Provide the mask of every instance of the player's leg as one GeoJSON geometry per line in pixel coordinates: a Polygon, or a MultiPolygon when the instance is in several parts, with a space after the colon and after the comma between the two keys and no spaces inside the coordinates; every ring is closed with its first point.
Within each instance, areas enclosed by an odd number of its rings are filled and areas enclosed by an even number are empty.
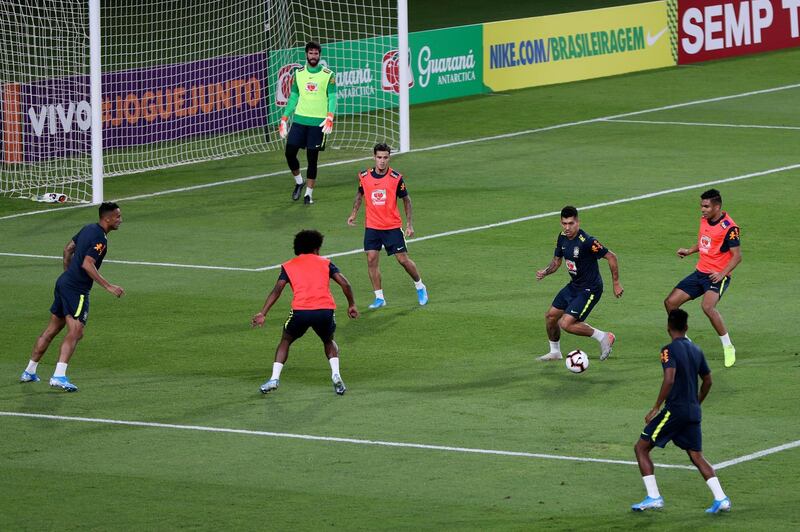
{"type": "Polygon", "coordinates": [[[710,284],[709,289],[704,293],[701,306],[719,337],[723,347],[725,367],[730,367],[734,365],[736,359],[735,355],[736,351],[731,341],[721,313],[717,309],[717,305],[725,288],[727,278],[720,283],[714,284],[710,284]]]}
{"type": "Polygon", "coordinates": [[[675,309],[679,308],[681,306],[685,303],[693,298],[688,294],[682,290],[677,288],[674,288],[667,297],[664,301],[665,310],[668,313],[675,309]]]}
{"type": "MultiPolygon", "coordinates": [[[[77,387],[69,381],[66,375],[66,371],[70,360],[76,349],[78,342],[83,338],[85,323],[71,315],[65,317],[67,332],[60,346],[59,359],[53,374],[50,380],[50,386],[57,387],[70,392],[77,391],[77,387]]],[[[81,315],[80,307],[76,314],[81,315]]]]}
{"type": "Polygon", "coordinates": [[[635,454],[647,493],[647,497],[639,503],[632,505],[632,510],[637,511],[642,511],[662,508],[664,503],[659,491],[654,473],[654,466],[650,454],[655,444],[649,438],[645,439],[643,435],[637,442],[634,447],[635,454]]]}
{"type": "Polygon", "coordinates": [[[55,336],[63,329],[66,324],[65,318],[52,314],[48,323],[45,329],[37,339],[34,345],[28,365],[20,377],[20,382],[37,382],[40,380],[37,374],[38,364],[42,358],[55,336]]]}
{"type": "Polygon", "coordinates": [[[297,156],[302,144],[300,138],[303,134],[301,125],[293,124],[289,132],[285,149],[285,155],[288,166],[293,176],[295,183],[292,195],[292,199],[296,201],[300,198],[303,185],[303,178],[300,169],[300,163],[297,156]]]}
{"type": "Polygon", "coordinates": [[[560,346],[560,342],[561,330],[559,326],[559,321],[565,310],[555,307],[559,299],[558,295],[552,305],[545,314],[545,324],[550,346],[550,350],[547,354],[537,357],[539,361],[559,360],[563,358],[560,346]]]}
{"type": "Polygon", "coordinates": [[[673,310],[678,308],[688,301],[696,298],[703,294],[705,290],[704,283],[706,276],[697,271],[694,271],[679,282],[673,289],[664,301],[664,304],[667,314],[673,310]]]}
{"type": "Polygon", "coordinates": [[[313,204],[313,191],[316,183],[319,154],[319,150],[317,149],[308,148],[306,152],[307,156],[307,174],[306,187],[304,201],[305,204],[313,204]]]}
{"type": "Polygon", "coordinates": [[[717,513],[721,511],[730,511],[731,507],[730,499],[726,495],[721,485],[713,467],[704,457],[702,451],[686,450],[687,454],[692,462],[702,475],[714,498],[713,505],[706,510],[707,513],[717,513]]]}
{"type": "Polygon", "coordinates": [[[277,389],[279,385],[280,376],[283,368],[288,358],[289,350],[292,343],[297,339],[303,336],[309,325],[304,311],[299,311],[291,310],[288,318],[284,324],[282,335],[276,350],[271,376],[260,388],[261,393],[267,394],[277,389]]]}
{"type": "Polygon", "coordinates": [[[343,395],[347,389],[340,375],[339,352],[339,348],[334,339],[336,326],[334,312],[331,310],[316,311],[317,317],[313,326],[315,331],[322,341],[326,358],[328,359],[331,370],[331,377],[333,384],[334,390],[337,395],[343,395]]]}
{"type": "Polygon", "coordinates": [[[599,342],[601,352],[600,361],[606,360],[611,353],[615,338],[613,333],[594,328],[584,321],[601,299],[602,291],[598,290],[594,291],[583,289],[572,291],[575,295],[570,301],[559,321],[559,327],[572,334],[591,337],[599,342]]]}
{"type": "Polygon", "coordinates": [[[428,295],[426,286],[422,281],[415,263],[409,256],[407,252],[395,252],[393,253],[391,248],[387,247],[387,253],[393,254],[398,262],[406,271],[413,281],[418,297],[418,301],[420,305],[425,305],[428,301],[428,295]]]}
{"type": "Polygon", "coordinates": [[[367,249],[366,251],[368,267],[368,272],[375,296],[374,302],[367,307],[373,309],[379,308],[385,306],[386,303],[382,288],[382,283],[380,270],[379,268],[380,254],[379,250],[371,249],[367,249]]]}

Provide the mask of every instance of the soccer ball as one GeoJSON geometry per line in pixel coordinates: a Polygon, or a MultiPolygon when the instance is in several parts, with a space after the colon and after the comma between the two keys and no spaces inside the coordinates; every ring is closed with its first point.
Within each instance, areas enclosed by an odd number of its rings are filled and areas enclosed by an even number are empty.
{"type": "Polygon", "coordinates": [[[567,369],[574,373],[581,373],[587,370],[589,365],[589,359],[587,354],[580,350],[574,350],[567,355],[565,362],[567,369]]]}

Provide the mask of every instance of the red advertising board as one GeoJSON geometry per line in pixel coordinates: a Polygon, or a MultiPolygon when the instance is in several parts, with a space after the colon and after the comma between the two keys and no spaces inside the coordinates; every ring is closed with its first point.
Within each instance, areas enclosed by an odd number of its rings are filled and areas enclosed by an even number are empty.
{"type": "Polygon", "coordinates": [[[684,64],[800,46],[800,0],[678,0],[678,63],[684,64]]]}

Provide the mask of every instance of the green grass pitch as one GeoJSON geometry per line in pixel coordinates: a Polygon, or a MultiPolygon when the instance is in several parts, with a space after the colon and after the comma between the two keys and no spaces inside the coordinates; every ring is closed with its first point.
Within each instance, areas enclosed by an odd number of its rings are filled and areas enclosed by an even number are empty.
{"type": "MultiPolygon", "coordinates": [[[[420,309],[410,280],[392,258],[381,257],[387,308],[367,311],[372,295],[362,252],[332,259],[353,284],[362,318],[346,320],[340,291],[333,290],[340,307],[337,336],[348,394],[335,396],[320,343],[311,333],[294,345],[277,393],[262,397],[257,388],[267,376],[290,298],[288,290],[259,331],[247,324],[277,277],[277,270],[249,271],[290,259],[292,235],[311,226],[326,233],[324,253],[359,249],[364,229],[345,225],[363,161],[321,168],[313,207],[291,202],[288,174],[122,202],[124,225],[110,236],[110,251],[101,273],[128,291],[120,301],[95,288],[89,324],[68,371],[81,392],[64,395],[42,383],[23,385],[15,382],[46,320],[59,260],[0,255],[0,322],[0,411],[242,430],[238,433],[0,416],[0,530],[84,529],[469,530],[688,529],[795,530],[800,526],[798,505],[800,449],[793,448],[722,468],[718,475],[734,506],[729,515],[706,516],[711,495],[696,470],[655,468],[667,507],[659,513],[633,514],[628,507],[645,495],[635,464],[554,460],[536,454],[627,462],[660,383],[659,348],[667,342],[662,298],[693,268],[694,259],[678,260],[674,250],[694,242],[703,184],[742,176],[717,185],[731,214],[741,226],[743,259],[720,306],[739,354],[735,368],[723,369],[720,344],[697,302],[689,303],[690,335],[706,352],[715,382],[704,408],[704,453],[716,464],[799,440],[797,408],[800,335],[793,324],[800,284],[794,267],[800,259],[793,221],[800,195],[797,143],[800,128],[797,87],[626,117],[637,122],[602,121],[396,156],[393,165],[407,176],[419,238],[556,211],[568,203],[582,207],[628,200],[581,211],[582,227],[618,254],[625,296],[613,299],[606,262],[600,263],[608,290],[588,322],[619,337],[610,360],[600,363],[595,341],[563,335],[562,346],[587,350],[592,362],[586,374],[571,375],[561,363],[541,364],[534,357],[548,350],[542,315],[568,276],[563,270],[537,283],[533,274],[550,260],[559,228],[557,215],[408,243],[429,290],[430,304],[420,309]],[[230,270],[120,264],[112,260],[243,268],[230,270]],[[655,122],[781,126],[786,129],[665,124],[655,122]],[[445,447],[518,452],[521,456],[463,452],[445,447]],[[431,445],[437,448],[366,445],[365,441],[431,445]],[[290,438],[284,435],[320,436],[322,440],[290,438]]],[[[412,146],[416,149],[795,84],[798,50],[428,105],[412,108],[412,146]]],[[[280,171],[285,163],[278,153],[107,180],[107,198],[120,198],[280,171]]],[[[97,218],[93,207],[0,219],[0,252],[56,256],[78,227],[97,218]]],[[[683,452],[672,446],[652,452],[657,464],[691,465],[683,452]]],[[[0,217],[42,208],[19,200],[0,199],[0,217]]],[[[39,367],[42,377],[51,375],[58,339],[39,367]]],[[[322,164],[370,154],[328,151],[322,164]]]]}

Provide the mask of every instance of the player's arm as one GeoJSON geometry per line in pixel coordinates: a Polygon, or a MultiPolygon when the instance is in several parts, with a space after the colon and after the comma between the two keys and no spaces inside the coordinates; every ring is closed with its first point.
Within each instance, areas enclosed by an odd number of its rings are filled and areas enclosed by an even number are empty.
{"type": "Polygon", "coordinates": [[[699,248],[698,244],[696,244],[689,248],[679,248],[677,251],[677,255],[681,258],[683,258],[687,256],[698,252],[699,248]]]}
{"type": "Polygon", "coordinates": [[[656,401],[654,405],[645,417],[645,422],[648,423],[657,415],[660,410],[662,405],[668,396],[674,383],[676,369],[673,367],[668,367],[664,369],[664,374],[661,388],[656,401]]]}
{"type": "Polygon", "coordinates": [[[701,386],[698,395],[698,399],[699,403],[702,403],[708,394],[710,389],[712,385],[712,380],[710,371],[704,375],[701,375],[701,386]]]}
{"type": "Polygon", "coordinates": [[[297,85],[296,76],[293,75],[291,85],[290,95],[279,123],[279,134],[282,139],[285,139],[288,135],[288,122],[289,118],[294,112],[298,103],[300,94],[297,85]]]}
{"type": "Polygon", "coordinates": [[[406,237],[413,237],[414,233],[412,222],[413,209],[412,208],[412,203],[409,195],[407,195],[402,198],[404,206],[404,210],[406,219],[406,228],[405,233],[406,237]]]}
{"type": "Polygon", "coordinates": [[[288,281],[279,278],[272,290],[268,295],[262,308],[261,311],[254,315],[251,320],[251,327],[259,327],[263,325],[265,320],[266,315],[270,309],[280,297],[284,288],[288,281]]]}
{"type": "Polygon", "coordinates": [[[96,266],[96,262],[94,257],[87,255],[84,259],[82,266],[83,270],[97,283],[109,292],[119,298],[125,293],[122,287],[112,284],[105,279],[99,272],[96,266]]]}
{"type": "Polygon", "coordinates": [[[552,260],[549,265],[545,268],[536,272],[536,279],[539,280],[543,279],[544,277],[553,273],[558,270],[562,263],[562,257],[554,256],[552,260]]]}
{"type": "Polygon", "coordinates": [[[353,207],[350,215],[347,220],[348,225],[355,225],[355,220],[363,200],[364,194],[363,190],[359,187],[354,200],[353,207]]]}
{"type": "Polygon", "coordinates": [[[63,250],[63,268],[65,272],[68,268],[75,251],[76,245],[75,240],[70,240],[63,250]]]}
{"type": "Polygon", "coordinates": [[[335,272],[332,277],[335,282],[339,284],[348,302],[348,315],[352,318],[357,318],[359,315],[354,298],[354,296],[351,285],[344,275],[339,272],[335,272]]]}
{"type": "Polygon", "coordinates": [[[616,254],[609,250],[603,257],[608,261],[613,283],[613,289],[615,297],[620,298],[623,294],[624,290],[619,280],[619,275],[618,260],[616,254]]]}

